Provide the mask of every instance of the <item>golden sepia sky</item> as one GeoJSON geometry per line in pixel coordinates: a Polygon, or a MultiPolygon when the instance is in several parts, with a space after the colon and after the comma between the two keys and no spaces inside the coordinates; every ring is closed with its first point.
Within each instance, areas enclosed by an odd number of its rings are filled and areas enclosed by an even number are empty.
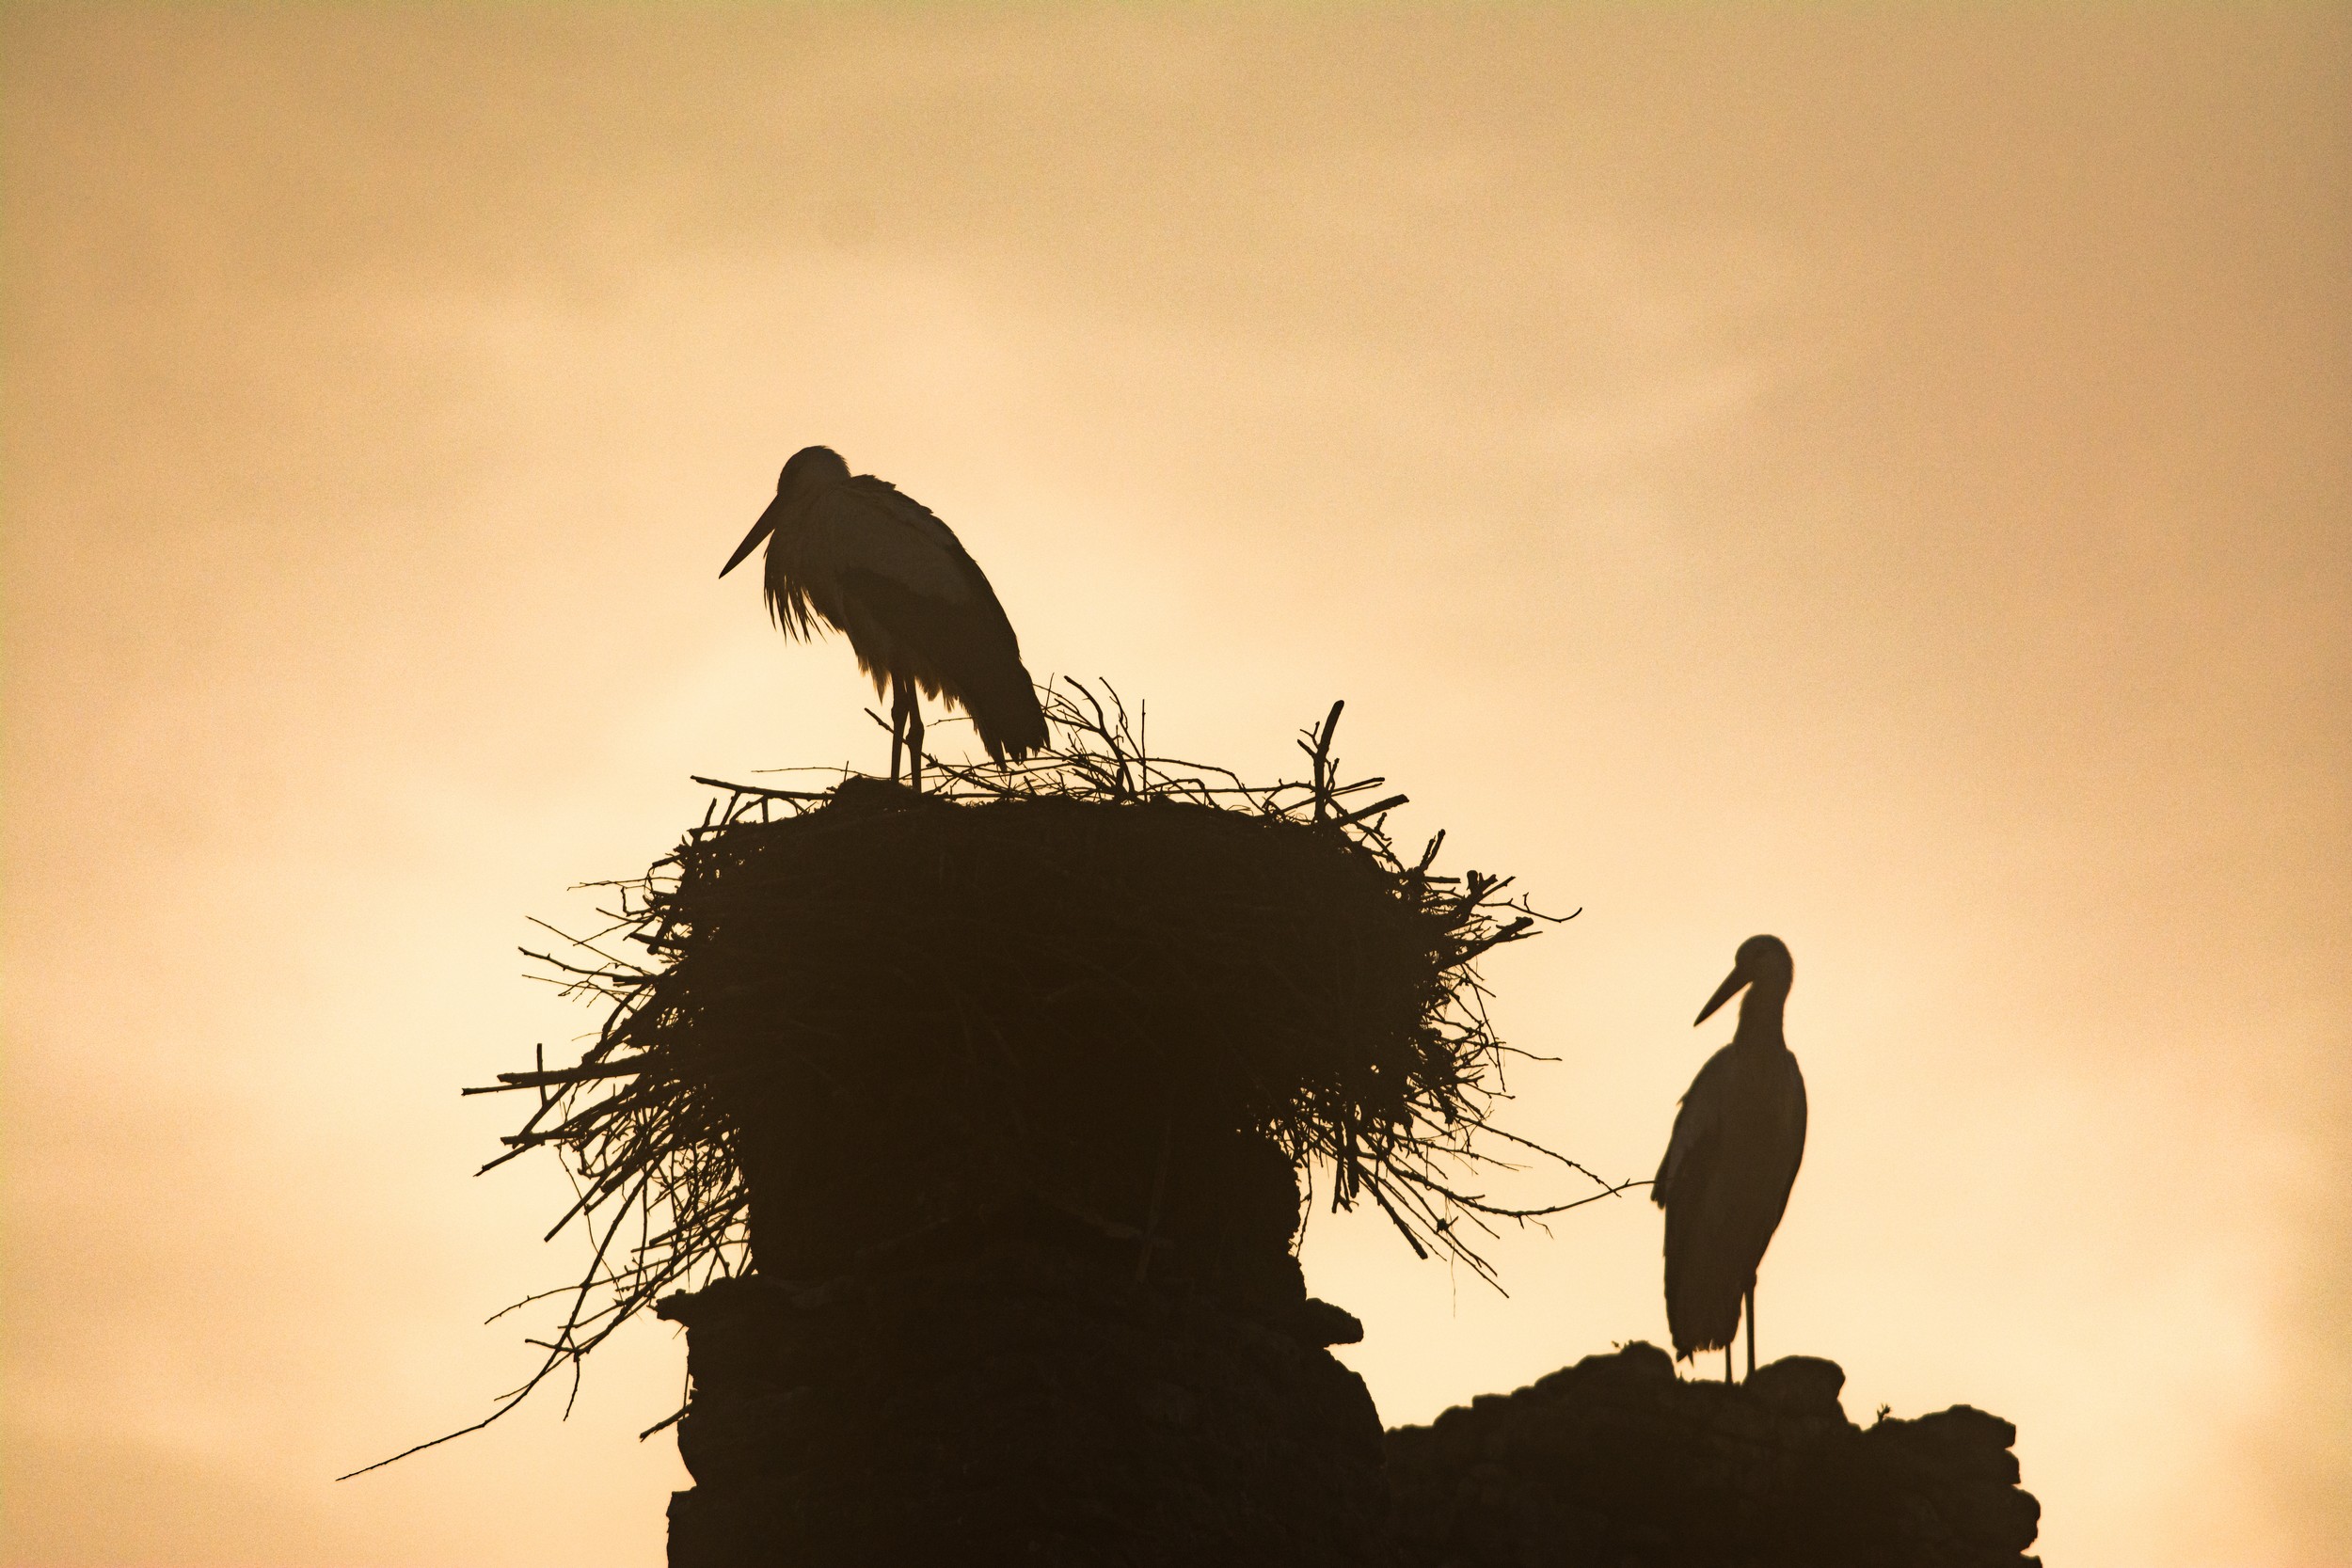
{"type": "MultiPolygon", "coordinates": [[[[1264,773],[1336,696],[1345,756],[1413,794],[1404,823],[1579,919],[1490,961],[1498,1024],[1524,1050],[1510,1124],[1616,1176],[1650,1174],[1681,1087],[1729,1026],[1689,1027],[1743,936],[1775,931],[1797,958],[1788,1029],[1812,1090],[1812,1143],[1759,1286],[1763,1350],[1838,1359],[1852,1416],[1973,1402],[2013,1419],[2049,1561],[2082,1568],[2352,1564],[2352,14],[2338,7],[1558,7],[8,8],[3,22],[5,382],[5,1561],[17,1566],[659,1564],[675,1444],[634,1436],[675,1403],[683,1344],[648,1322],[600,1353],[567,1424],[546,1398],[486,1433],[352,1482],[328,1478],[476,1416],[531,1363],[517,1325],[481,1319],[575,1265],[552,1164],[472,1180],[511,1109],[454,1093],[595,1024],[521,975],[527,916],[584,916],[572,883],[643,868],[703,806],[688,774],[886,759],[846,646],[787,647],[723,562],[798,445],[823,440],[935,507],[989,569],[1035,672],[1106,676],[1150,704],[1155,742],[1264,773]]],[[[1497,1244],[1508,1299],[1411,1256],[1375,1220],[1314,1220],[1309,1280],[1366,1322],[1355,1365],[1393,1425],[1663,1328],[1655,1209],[1629,1196],[1497,1244]]]]}

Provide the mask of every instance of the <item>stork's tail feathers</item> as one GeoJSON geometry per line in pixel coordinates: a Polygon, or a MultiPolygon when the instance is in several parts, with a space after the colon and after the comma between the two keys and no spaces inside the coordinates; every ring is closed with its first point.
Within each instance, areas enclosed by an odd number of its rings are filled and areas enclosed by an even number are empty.
{"type": "Polygon", "coordinates": [[[1018,761],[1046,746],[1049,737],[1046,721],[1034,685],[1025,668],[1014,659],[1009,669],[991,672],[994,677],[986,686],[962,690],[958,694],[992,760],[1001,764],[1009,758],[1018,761]]]}

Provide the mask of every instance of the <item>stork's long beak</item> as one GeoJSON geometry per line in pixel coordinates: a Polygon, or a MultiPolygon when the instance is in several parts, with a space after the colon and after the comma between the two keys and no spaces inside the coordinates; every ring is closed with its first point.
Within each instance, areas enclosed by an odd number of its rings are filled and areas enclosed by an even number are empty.
{"type": "Polygon", "coordinates": [[[780,495],[765,511],[722,570],[720,577],[724,577],[741,563],[776,527],[783,506],[783,499],[780,495]]]}
{"type": "Polygon", "coordinates": [[[1694,1027],[1703,1023],[1743,988],[1749,984],[1750,978],[1741,969],[1735,967],[1703,1008],[1694,1022],[1694,1027]]]}

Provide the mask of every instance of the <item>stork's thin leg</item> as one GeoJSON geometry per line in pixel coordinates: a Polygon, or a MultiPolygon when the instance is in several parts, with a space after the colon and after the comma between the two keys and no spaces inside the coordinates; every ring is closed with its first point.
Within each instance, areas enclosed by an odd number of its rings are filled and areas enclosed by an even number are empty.
{"type": "Polygon", "coordinates": [[[1756,1298],[1755,1288],[1752,1282],[1746,1292],[1747,1338],[1747,1364],[1748,1375],[1752,1378],[1756,1370],[1756,1298]]]}
{"type": "Polygon", "coordinates": [[[911,685],[908,689],[907,711],[908,719],[908,738],[912,786],[918,794],[922,787],[924,723],[920,711],[920,690],[911,685]]]}
{"type": "Polygon", "coordinates": [[[899,777],[905,723],[907,689],[898,677],[893,676],[891,683],[892,705],[892,747],[890,779],[895,784],[899,777]]]}
{"type": "MultiPolygon", "coordinates": [[[[1733,1368],[1733,1349],[1731,1343],[1727,1342],[1724,1349],[1725,1359],[1724,1382],[1728,1385],[1734,1382],[1733,1368]]],[[[1737,1330],[1735,1326],[1734,1339],[1737,1336],[1737,1330]]]]}

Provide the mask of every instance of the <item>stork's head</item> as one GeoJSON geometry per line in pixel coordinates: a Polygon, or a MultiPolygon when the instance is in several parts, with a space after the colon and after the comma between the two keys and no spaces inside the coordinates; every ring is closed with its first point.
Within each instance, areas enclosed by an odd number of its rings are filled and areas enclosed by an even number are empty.
{"type": "Polygon", "coordinates": [[[726,576],[772,532],[786,510],[809,495],[847,481],[851,475],[844,460],[831,449],[821,446],[809,446],[793,454],[780,473],[777,494],[719,575],[726,576]]]}
{"type": "Polygon", "coordinates": [[[850,470],[838,453],[827,447],[817,445],[802,449],[789,459],[781,472],[776,496],[787,503],[806,494],[847,481],[850,476],[850,470]]]}
{"type": "Polygon", "coordinates": [[[1778,1000],[1786,997],[1793,980],[1793,961],[1788,946],[1773,935],[1756,935],[1744,942],[1738,950],[1733,970],[1700,1012],[1693,1025],[1701,1024],[1741,990],[1753,985],[1757,992],[1778,1000]]]}

